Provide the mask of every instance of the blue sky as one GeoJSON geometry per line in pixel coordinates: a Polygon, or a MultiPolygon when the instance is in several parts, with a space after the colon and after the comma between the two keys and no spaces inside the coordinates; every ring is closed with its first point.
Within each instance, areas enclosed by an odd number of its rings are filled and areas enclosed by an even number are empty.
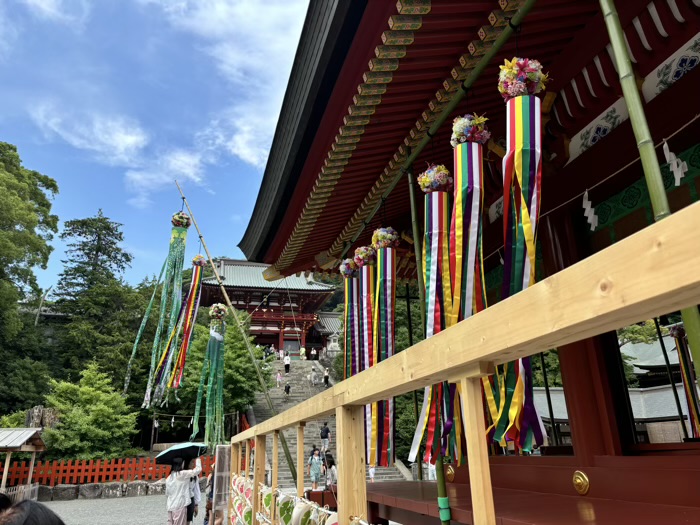
{"type": "MultiPolygon", "coordinates": [[[[57,179],[60,190],[52,208],[62,221],[94,215],[99,210],[124,225],[125,246],[135,257],[126,279],[133,284],[158,271],[167,253],[171,214],[182,206],[173,179],[180,180],[213,255],[243,256],[236,245],[242,237],[254,205],[309,0],[1,0],[0,5],[0,140],[17,145],[24,165],[57,179]]],[[[48,270],[36,272],[43,288],[55,284],[64,256],[62,244],[56,239],[48,270]]],[[[188,258],[198,253],[198,242],[193,228],[188,243],[188,258]]]]}

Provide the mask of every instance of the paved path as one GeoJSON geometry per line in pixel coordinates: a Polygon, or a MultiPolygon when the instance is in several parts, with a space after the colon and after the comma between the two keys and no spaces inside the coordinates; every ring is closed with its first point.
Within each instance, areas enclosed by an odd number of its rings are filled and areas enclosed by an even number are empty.
{"type": "MultiPolygon", "coordinates": [[[[47,505],[62,518],[67,525],[93,525],[97,524],[104,525],[165,525],[167,520],[165,496],[146,496],[140,497],[89,500],[85,499],[57,502],[48,502],[47,505]]],[[[203,521],[203,513],[193,521],[197,525],[201,525],[203,521]]]]}

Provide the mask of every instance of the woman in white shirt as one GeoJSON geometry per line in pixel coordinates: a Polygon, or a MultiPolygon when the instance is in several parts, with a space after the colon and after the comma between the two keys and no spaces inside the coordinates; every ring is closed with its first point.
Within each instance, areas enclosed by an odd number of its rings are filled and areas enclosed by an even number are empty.
{"type": "Polygon", "coordinates": [[[202,470],[201,460],[197,457],[194,469],[184,470],[184,462],[182,458],[174,458],[171,472],[166,481],[166,489],[168,520],[168,525],[186,525],[187,521],[187,507],[191,503],[190,488],[190,478],[198,476],[202,470]]]}

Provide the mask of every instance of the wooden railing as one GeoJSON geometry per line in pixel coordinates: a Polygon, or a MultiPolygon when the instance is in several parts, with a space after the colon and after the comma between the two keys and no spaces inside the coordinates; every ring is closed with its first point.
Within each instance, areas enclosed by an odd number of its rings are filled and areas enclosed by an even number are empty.
{"type": "MultiPolygon", "coordinates": [[[[32,481],[44,485],[96,483],[118,481],[152,481],[167,477],[170,471],[170,465],[157,465],[154,458],[123,458],[108,460],[69,460],[37,462],[34,467],[32,481]]],[[[8,486],[21,485],[26,483],[29,476],[29,462],[13,462],[10,466],[8,474],[8,486]]],[[[206,455],[202,460],[204,472],[209,472],[214,458],[206,455]]],[[[0,474],[4,468],[3,464],[0,474]]]]}
{"type": "MultiPolygon", "coordinates": [[[[366,515],[365,458],[363,420],[363,405],[446,380],[460,384],[468,447],[467,452],[474,523],[478,525],[496,524],[489,468],[480,378],[489,374],[495,365],[600,334],[642,320],[700,303],[700,202],[689,207],[493,306],[359,374],[352,377],[274,417],[233,437],[232,445],[232,470],[239,473],[244,441],[255,439],[255,488],[263,480],[265,460],[265,435],[293,426],[298,428],[298,472],[304,472],[303,423],[335,412],[338,470],[338,510],[340,524],[349,524],[352,516],[366,515]]],[[[273,479],[276,479],[277,454],[273,453],[273,479]]],[[[247,457],[244,470],[250,470],[247,457]]]]}

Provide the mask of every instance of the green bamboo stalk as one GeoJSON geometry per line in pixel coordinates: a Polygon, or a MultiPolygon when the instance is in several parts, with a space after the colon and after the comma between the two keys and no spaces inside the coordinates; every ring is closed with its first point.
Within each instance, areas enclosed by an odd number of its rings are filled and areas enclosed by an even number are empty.
{"type": "MultiPolygon", "coordinates": [[[[639,152],[646,183],[650,197],[654,218],[656,222],[670,215],[670,208],[664,186],[659,163],[654,144],[650,133],[641,98],[634,75],[622,27],[615,7],[614,0],[600,0],[600,4],[611,43],[619,77],[626,105],[628,109],[633,130],[639,152]]],[[[688,339],[690,350],[695,364],[700,363],[700,313],[696,305],[681,310],[682,319],[688,339]]]]}

